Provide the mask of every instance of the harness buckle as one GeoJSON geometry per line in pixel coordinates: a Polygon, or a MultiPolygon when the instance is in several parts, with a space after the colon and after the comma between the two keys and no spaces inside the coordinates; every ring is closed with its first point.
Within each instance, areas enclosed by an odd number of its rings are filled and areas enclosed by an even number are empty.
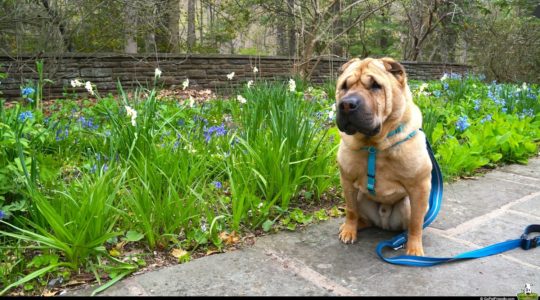
{"type": "Polygon", "coordinates": [[[521,238],[521,243],[520,245],[522,249],[527,250],[532,249],[530,248],[535,248],[539,245],[540,236],[537,236],[530,239],[528,239],[528,235],[533,232],[540,232],[540,225],[531,225],[526,228],[525,232],[521,235],[520,240],[521,238]]]}
{"type": "Polygon", "coordinates": [[[398,250],[405,248],[404,244],[402,244],[394,248],[393,249],[397,251],[398,250]]]}

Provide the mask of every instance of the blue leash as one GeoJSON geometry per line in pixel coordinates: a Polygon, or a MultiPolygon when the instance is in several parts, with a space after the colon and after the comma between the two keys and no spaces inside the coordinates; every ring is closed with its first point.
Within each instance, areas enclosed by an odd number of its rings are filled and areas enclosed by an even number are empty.
{"type": "MultiPolygon", "coordinates": [[[[400,265],[424,267],[433,266],[439,264],[462,260],[480,258],[497,254],[520,247],[525,250],[535,248],[540,242],[540,236],[533,237],[529,239],[528,235],[532,233],[536,233],[540,232],[540,224],[528,225],[519,239],[509,240],[495,244],[479,249],[463,253],[453,257],[430,257],[402,255],[393,257],[383,257],[382,250],[387,247],[397,250],[404,247],[407,240],[407,233],[406,231],[389,240],[381,242],[376,246],[376,252],[380,258],[389,263],[400,265]]],[[[429,154],[433,167],[432,169],[431,190],[429,201],[429,209],[425,216],[423,228],[431,224],[435,219],[441,207],[443,191],[443,180],[440,168],[435,158],[429,142],[426,137],[426,142],[429,154]]]]}

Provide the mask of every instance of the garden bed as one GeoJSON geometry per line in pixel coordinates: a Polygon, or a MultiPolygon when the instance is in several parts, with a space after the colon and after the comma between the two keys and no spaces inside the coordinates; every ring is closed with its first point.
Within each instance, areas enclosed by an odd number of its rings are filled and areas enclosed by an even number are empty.
{"type": "MultiPolygon", "coordinates": [[[[0,290],[17,294],[53,294],[66,287],[99,279],[111,283],[130,274],[173,263],[182,263],[198,257],[231,250],[254,241],[257,236],[280,230],[295,230],[310,223],[341,215],[338,169],[334,159],[340,138],[333,119],[334,88],[332,83],[313,88],[304,84],[255,82],[252,86],[239,89],[231,99],[224,99],[207,92],[185,90],[165,91],[153,87],[127,94],[121,90],[115,95],[76,100],[66,99],[42,104],[26,89],[25,101],[0,109],[0,244],[4,250],[0,256],[0,290]]],[[[486,83],[474,76],[451,75],[439,81],[411,83],[415,101],[424,113],[424,130],[434,149],[446,180],[473,175],[482,170],[506,163],[526,163],[527,158],[537,154],[540,135],[540,91],[537,85],[517,85],[486,83]]]]}

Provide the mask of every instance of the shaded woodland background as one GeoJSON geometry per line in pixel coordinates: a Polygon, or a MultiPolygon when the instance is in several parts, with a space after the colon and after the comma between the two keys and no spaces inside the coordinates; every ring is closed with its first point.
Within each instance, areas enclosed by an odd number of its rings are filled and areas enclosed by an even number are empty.
{"type": "Polygon", "coordinates": [[[77,52],[82,53],[210,53],[285,56],[294,60],[301,75],[307,75],[307,60],[325,56],[346,57],[391,56],[401,60],[471,64],[477,72],[485,74],[488,80],[540,82],[540,3],[535,0],[368,0],[361,1],[351,0],[146,0],[0,0],[0,55],[16,56],[25,54],[77,52]]]}

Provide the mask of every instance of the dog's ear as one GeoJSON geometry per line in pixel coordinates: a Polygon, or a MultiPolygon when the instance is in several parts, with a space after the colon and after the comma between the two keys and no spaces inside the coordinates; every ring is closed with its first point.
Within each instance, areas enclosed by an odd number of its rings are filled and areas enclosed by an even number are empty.
{"type": "Polygon", "coordinates": [[[394,75],[398,81],[399,82],[403,84],[406,80],[406,76],[405,69],[402,64],[401,64],[393,59],[388,57],[385,57],[380,59],[383,63],[387,71],[394,75]]]}
{"type": "Polygon", "coordinates": [[[339,68],[338,73],[341,75],[351,64],[355,62],[360,61],[360,59],[358,58],[354,58],[350,60],[344,64],[339,68]]]}

